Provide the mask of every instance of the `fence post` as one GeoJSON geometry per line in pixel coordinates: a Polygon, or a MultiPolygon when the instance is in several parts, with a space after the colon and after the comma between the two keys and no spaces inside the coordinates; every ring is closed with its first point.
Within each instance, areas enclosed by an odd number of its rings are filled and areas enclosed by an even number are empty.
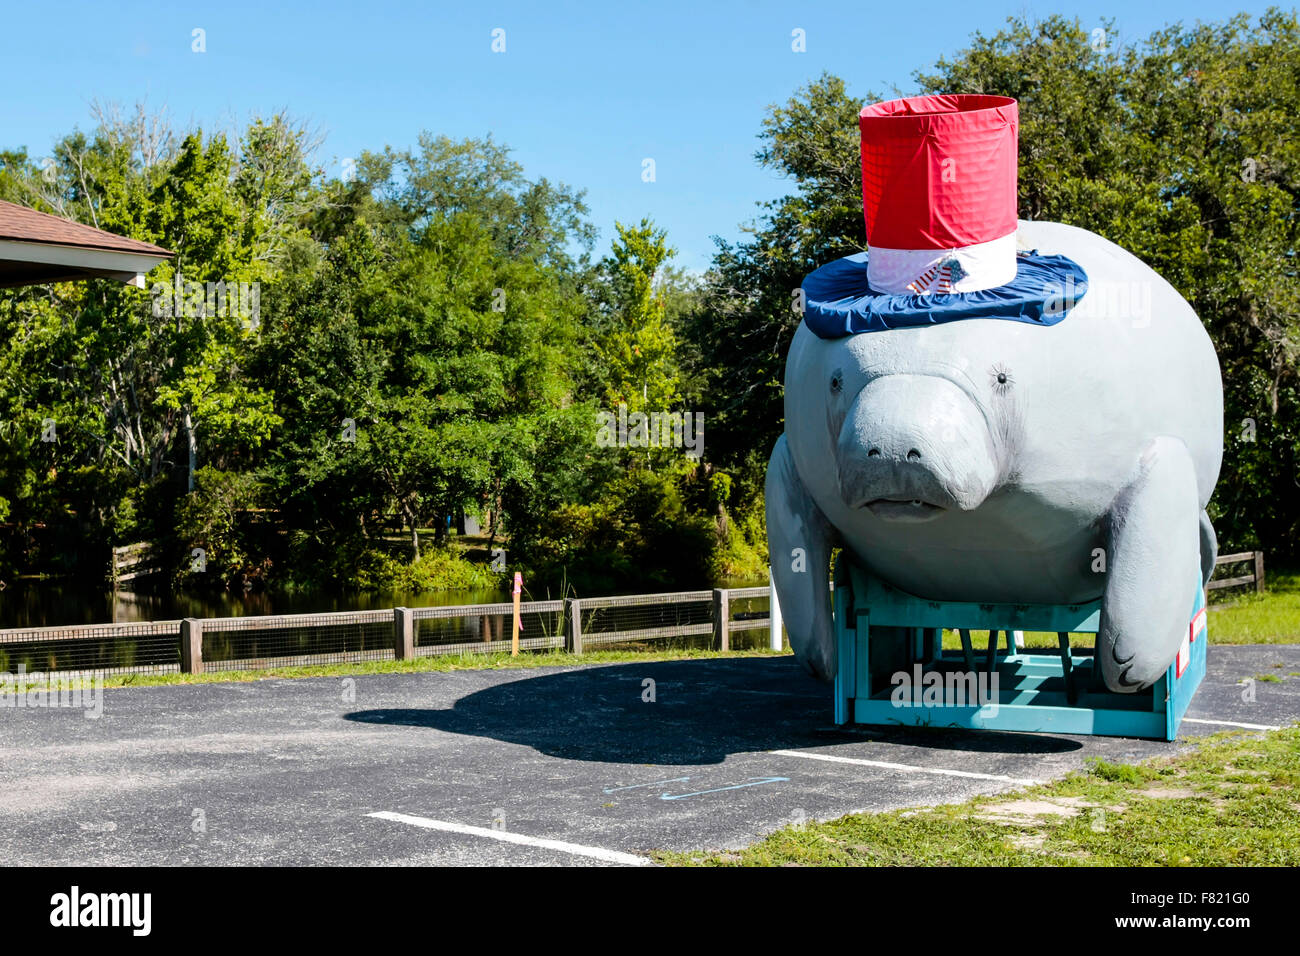
{"type": "Polygon", "coordinates": [[[410,659],[414,657],[414,621],[411,609],[404,607],[396,607],[394,611],[394,655],[396,660],[410,659]]]}
{"type": "Polygon", "coordinates": [[[729,651],[730,616],[729,611],[729,593],[727,589],[713,589],[713,604],[714,644],[720,650],[729,651]]]}
{"type": "Polygon", "coordinates": [[[1262,551],[1254,551],[1254,562],[1255,588],[1257,593],[1262,593],[1265,587],[1264,554],[1262,551]]]}
{"type": "Polygon", "coordinates": [[[181,623],[181,653],[180,668],[182,673],[200,674],[203,672],[202,645],[203,619],[186,618],[181,623]]]}
{"type": "Polygon", "coordinates": [[[769,567],[769,628],[770,632],[769,647],[775,651],[781,651],[784,645],[783,632],[783,619],[773,575],[769,567]]]}
{"type": "Polygon", "coordinates": [[[583,647],[581,616],[581,605],[579,599],[568,599],[566,602],[568,613],[568,650],[574,654],[583,654],[583,647]]]}

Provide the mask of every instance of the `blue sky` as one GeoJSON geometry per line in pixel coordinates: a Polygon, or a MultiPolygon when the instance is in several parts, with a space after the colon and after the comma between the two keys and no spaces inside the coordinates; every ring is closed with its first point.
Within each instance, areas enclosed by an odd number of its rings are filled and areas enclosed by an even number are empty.
{"type": "Polygon", "coordinates": [[[1167,22],[1221,19],[1240,10],[1258,14],[1269,4],[1172,0],[1092,6],[1077,3],[967,2],[885,3],[726,2],[426,3],[385,0],[297,2],[42,3],[6,3],[0,53],[10,91],[0,108],[0,146],[26,146],[33,157],[47,156],[53,141],[76,126],[89,130],[91,100],[165,107],[177,123],[230,128],[255,115],[286,109],[327,135],[318,158],[333,173],[364,149],[412,145],[421,129],[459,137],[491,135],[510,146],[528,173],[584,187],[605,249],[616,219],[633,222],[648,214],[667,229],[682,265],[696,269],[708,265],[714,234],[735,240],[759,201],[782,195],[789,186],[752,160],[765,110],[826,69],[845,77],[855,95],[914,91],[912,73],[965,46],[972,31],[995,32],[1009,16],[1064,13],[1091,29],[1107,14],[1115,19],[1121,42],[1139,40],[1167,22]],[[191,30],[206,30],[206,54],[191,52],[191,30]],[[492,53],[492,30],[505,30],[506,52],[492,53]],[[642,182],[642,160],[655,160],[656,182],[642,182]],[[791,51],[794,29],[805,31],[806,53],[791,51]]]}

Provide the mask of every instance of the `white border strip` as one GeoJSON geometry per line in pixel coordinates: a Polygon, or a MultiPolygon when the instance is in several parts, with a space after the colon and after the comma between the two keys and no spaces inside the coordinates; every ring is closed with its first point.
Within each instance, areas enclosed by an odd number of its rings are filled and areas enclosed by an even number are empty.
{"type": "Polygon", "coordinates": [[[422,828],[482,837],[510,843],[546,849],[623,865],[636,866],[650,865],[652,861],[645,857],[617,851],[528,836],[507,831],[490,829],[387,811],[368,813],[369,817],[407,824],[422,828]]]}
{"type": "Polygon", "coordinates": [[[1003,775],[964,771],[942,768],[932,768],[887,762],[792,750],[773,750],[772,754],[879,768],[914,773],[924,773],[1013,783],[1028,786],[1036,785],[1042,781],[1024,778],[1017,778],[1003,775]]]}
{"type": "Polygon", "coordinates": [[[952,292],[970,292],[999,287],[1013,281],[1017,273],[1016,248],[1016,234],[1014,230],[1005,236],[961,248],[939,249],[896,249],[874,246],[870,248],[867,266],[868,282],[872,290],[889,294],[908,294],[908,285],[919,279],[930,269],[949,259],[956,259],[966,274],[952,286],[952,292]]]}
{"type": "Polygon", "coordinates": [[[1252,730],[1271,731],[1276,731],[1282,729],[1281,726],[1237,722],[1231,721],[1200,719],[1184,717],[1182,722],[1187,723],[1228,726],[1252,730]]]}

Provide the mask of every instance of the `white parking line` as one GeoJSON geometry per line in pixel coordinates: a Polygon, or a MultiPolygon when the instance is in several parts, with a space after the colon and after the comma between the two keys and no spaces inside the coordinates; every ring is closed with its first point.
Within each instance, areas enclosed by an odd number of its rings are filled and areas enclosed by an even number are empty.
{"type": "Polygon", "coordinates": [[[387,811],[368,813],[369,817],[403,823],[422,828],[482,837],[510,843],[552,850],[624,865],[637,866],[649,865],[652,861],[645,857],[618,851],[569,843],[561,841],[532,837],[507,831],[496,830],[387,811]]]}
{"type": "Polygon", "coordinates": [[[979,779],[1013,783],[1028,786],[1037,785],[1040,781],[1003,775],[938,768],[923,767],[896,763],[792,750],[773,750],[772,754],[879,768],[914,773],[925,773],[975,779],[979,779]]]}
{"type": "Polygon", "coordinates": [[[1281,726],[1256,724],[1218,720],[1199,719],[1184,717],[1182,722],[1201,724],[1227,726],[1253,730],[1272,731],[1280,730],[1281,726]]]}

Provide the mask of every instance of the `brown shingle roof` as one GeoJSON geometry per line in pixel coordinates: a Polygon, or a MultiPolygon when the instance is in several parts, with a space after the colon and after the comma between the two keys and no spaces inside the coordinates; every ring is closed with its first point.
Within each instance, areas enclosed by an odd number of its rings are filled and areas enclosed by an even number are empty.
{"type": "Polygon", "coordinates": [[[132,253],[171,256],[171,252],[156,245],[120,236],[79,223],[0,200],[0,240],[41,243],[132,253]]]}

